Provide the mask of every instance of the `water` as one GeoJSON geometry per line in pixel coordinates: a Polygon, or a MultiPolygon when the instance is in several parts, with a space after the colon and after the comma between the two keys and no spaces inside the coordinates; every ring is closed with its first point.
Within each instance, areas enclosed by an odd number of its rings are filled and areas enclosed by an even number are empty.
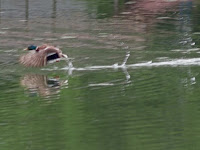
{"type": "Polygon", "coordinates": [[[200,65],[200,45],[199,41],[200,33],[199,11],[200,3],[196,1],[165,2],[161,3],[157,0],[146,3],[146,1],[106,0],[45,0],[41,1],[25,0],[0,0],[0,115],[0,149],[24,150],[63,150],[67,149],[74,150],[159,150],[179,150],[198,149],[200,137],[198,133],[200,129],[199,124],[200,107],[199,96],[200,76],[199,71],[200,65]],[[18,62],[19,56],[24,53],[23,49],[28,45],[32,44],[39,45],[44,43],[58,46],[69,58],[69,62],[64,60],[57,63],[50,64],[42,68],[25,68],[18,62]]]}

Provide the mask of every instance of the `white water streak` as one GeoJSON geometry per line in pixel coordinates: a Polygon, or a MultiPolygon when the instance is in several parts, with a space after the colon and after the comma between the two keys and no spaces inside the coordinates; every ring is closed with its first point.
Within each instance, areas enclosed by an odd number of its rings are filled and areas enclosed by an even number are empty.
{"type": "Polygon", "coordinates": [[[125,66],[130,55],[130,52],[127,52],[126,56],[122,64],[122,66],[125,66]]]}
{"type": "Polygon", "coordinates": [[[152,67],[169,66],[173,67],[180,66],[191,66],[193,65],[200,66],[200,58],[196,58],[182,59],[176,59],[168,61],[158,62],[153,62],[151,61],[142,63],[130,64],[126,64],[127,58],[126,61],[123,62],[122,65],[115,64],[111,65],[94,66],[93,66],[78,68],[72,66],[71,68],[70,66],[60,69],[63,70],[68,70],[85,71],[94,70],[111,69],[128,69],[132,68],[147,67],[152,67]]]}
{"type": "Polygon", "coordinates": [[[89,84],[90,87],[101,86],[113,86],[115,84],[111,83],[98,83],[96,84],[89,84]]]}

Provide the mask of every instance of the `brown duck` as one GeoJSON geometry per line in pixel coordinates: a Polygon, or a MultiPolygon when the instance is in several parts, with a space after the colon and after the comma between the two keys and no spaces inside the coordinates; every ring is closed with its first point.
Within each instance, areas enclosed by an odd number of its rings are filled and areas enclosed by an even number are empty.
{"type": "Polygon", "coordinates": [[[46,65],[47,65],[48,62],[52,60],[59,60],[59,58],[65,57],[63,58],[68,58],[67,55],[63,54],[61,50],[59,48],[52,46],[48,45],[44,44],[46,45],[38,46],[32,45],[28,46],[28,48],[24,49],[29,51],[30,52],[26,54],[21,56],[19,62],[20,60],[20,63],[27,67],[42,67],[46,65]]]}

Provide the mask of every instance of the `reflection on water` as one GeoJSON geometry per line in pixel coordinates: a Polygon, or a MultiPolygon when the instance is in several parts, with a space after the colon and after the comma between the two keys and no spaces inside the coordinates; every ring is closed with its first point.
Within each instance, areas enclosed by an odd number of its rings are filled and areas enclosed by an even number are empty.
{"type": "Polygon", "coordinates": [[[25,14],[25,20],[29,20],[29,0],[26,0],[25,3],[25,9],[26,7],[25,14]]]}
{"type": "Polygon", "coordinates": [[[59,81],[59,79],[58,77],[54,78],[48,78],[48,77],[44,75],[34,74],[26,74],[21,80],[21,85],[28,89],[31,94],[32,95],[39,94],[41,96],[48,96],[58,94],[60,91],[60,87],[65,83],[66,85],[67,81],[59,81]]]}
{"type": "Polygon", "coordinates": [[[37,150],[51,149],[92,150],[106,149],[111,150],[159,150],[163,149],[182,150],[198,149],[200,139],[198,134],[200,121],[199,117],[200,113],[199,96],[200,79],[199,68],[200,61],[199,56],[200,51],[199,46],[200,29],[199,14],[200,3],[196,0],[181,0],[177,1],[157,0],[69,0],[62,1],[54,0],[35,1],[31,0],[0,0],[0,102],[0,149],[20,150],[24,149],[37,150]],[[31,44],[40,45],[44,43],[57,46],[71,58],[69,63],[62,61],[50,64],[43,68],[25,68],[18,63],[18,58],[25,52],[21,50],[31,44]]]}

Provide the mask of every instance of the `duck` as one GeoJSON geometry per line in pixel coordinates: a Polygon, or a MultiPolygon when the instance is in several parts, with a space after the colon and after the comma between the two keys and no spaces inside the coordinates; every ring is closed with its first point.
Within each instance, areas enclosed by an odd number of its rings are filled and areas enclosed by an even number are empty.
{"type": "Polygon", "coordinates": [[[67,55],[62,53],[62,51],[58,48],[57,47],[45,44],[44,44],[40,46],[32,45],[31,45],[24,49],[24,50],[29,51],[28,53],[21,56],[19,60],[20,63],[27,67],[42,67],[47,65],[49,61],[55,60],[53,61],[59,61],[59,59],[63,57],[67,59],[68,59],[68,57],[67,55]]]}

